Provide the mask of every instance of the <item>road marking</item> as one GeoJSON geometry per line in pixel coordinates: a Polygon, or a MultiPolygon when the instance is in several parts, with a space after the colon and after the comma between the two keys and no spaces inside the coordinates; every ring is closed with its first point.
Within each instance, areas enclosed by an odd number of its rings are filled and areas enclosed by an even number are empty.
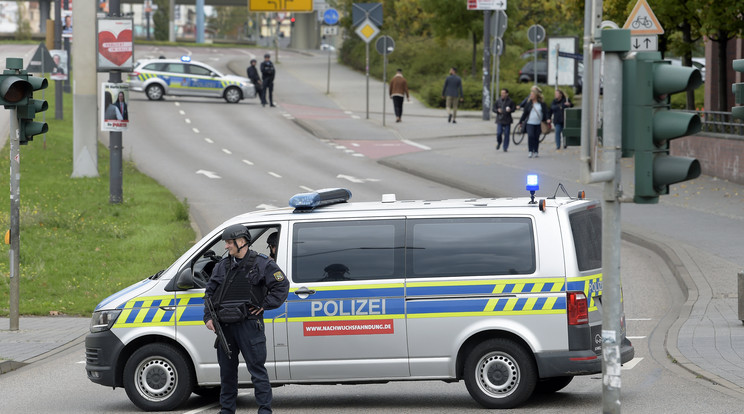
{"type": "Polygon", "coordinates": [[[645,358],[641,357],[636,357],[626,363],[622,365],[622,370],[629,370],[633,368],[645,358]]]}
{"type": "Polygon", "coordinates": [[[649,321],[654,320],[651,318],[626,318],[626,321],[649,321]]]}
{"type": "Polygon", "coordinates": [[[197,128],[192,128],[193,132],[197,134],[201,133],[200,132],[197,128]]]}
{"type": "Polygon", "coordinates": [[[308,192],[312,192],[313,190],[312,188],[305,186],[300,186],[298,187],[308,192]]]}
{"type": "Polygon", "coordinates": [[[277,209],[278,207],[273,205],[267,204],[260,204],[256,206],[257,209],[266,210],[273,209],[277,209]]]}
{"type": "Polygon", "coordinates": [[[207,143],[212,144],[215,142],[210,138],[206,137],[204,139],[207,143]]]}
{"type": "MultiPolygon", "coordinates": [[[[184,413],[185,414],[198,414],[212,409],[220,406],[220,402],[214,402],[216,403],[209,404],[184,413]]],[[[245,391],[238,393],[239,398],[240,397],[248,395],[252,393],[252,391],[245,391]]]]}
{"type": "Polygon", "coordinates": [[[268,174],[271,175],[276,178],[282,178],[282,176],[276,173],[269,171],[268,174]]]}
{"type": "Polygon", "coordinates": [[[181,115],[185,115],[185,111],[183,110],[179,110],[179,114],[181,115]]]}
{"type": "Polygon", "coordinates": [[[211,179],[220,179],[221,177],[214,172],[205,170],[199,170],[195,172],[197,173],[195,174],[202,174],[211,179]]]}
{"type": "Polygon", "coordinates": [[[230,155],[232,155],[232,152],[228,149],[223,148],[222,151],[227,154],[230,155]]]}
{"type": "Polygon", "coordinates": [[[188,124],[191,124],[191,120],[189,118],[185,118],[185,122],[188,124]]]}
{"type": "Polygon", "coordinates": [[[174,102],[174,105],[178,107],[179,105],[180,107],[180,102],[176,102],[178,101],[174,102]]]}
{"type": "Polygon", "coordinates": [[[254,165],[254,163],[248,160],[244,159],[243,158],[242,162],[248,165],[252,165],[250,166],[254,165]]]}
{"type": "Polygon", "coordinates": [[[647,337],[645,336],[626,336],[626,338],[631,339],[644,339],[647,337]]]}
{"type": "Polygon", "coordinates": [[[402,142],[415,147],[425,150],[431,150],[431,148],[427,146],[408,140],[402,140],[402,142]]]}

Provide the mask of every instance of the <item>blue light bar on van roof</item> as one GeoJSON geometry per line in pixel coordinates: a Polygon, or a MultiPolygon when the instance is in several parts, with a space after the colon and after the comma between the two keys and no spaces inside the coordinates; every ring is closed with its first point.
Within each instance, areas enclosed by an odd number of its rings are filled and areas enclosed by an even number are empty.
{"type": "Polygon", "coordinates": [[[183,62],[191,62],[191,56],[185,55],[184,55],[179,59],[183,62]]]}
{"type": "Polygon", "coordinates": [[[539,184],[538,175],[534,174],[529,174],[528,176],[527,174],[527,179],[526,190],[531,192],[538,191],[539,189],[539,184]]]}
{"type": "Polygon", "coordinates": [[[290,198],[289,202],[289,206],[301,211],[306,210],[311,210],[318,207],[333,204],[346,202],[351,198],[351,194],[350,190],[341,188],[329,188],[306,193],[297,194],[290,198]]]}

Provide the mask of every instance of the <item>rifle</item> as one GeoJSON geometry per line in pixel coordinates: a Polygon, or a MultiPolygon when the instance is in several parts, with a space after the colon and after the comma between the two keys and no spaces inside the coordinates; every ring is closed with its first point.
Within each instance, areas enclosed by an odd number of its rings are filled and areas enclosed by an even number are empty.
{"type": "Polygon", "coordinates": [[[218,341],[223,350],[226,354],[229,360],[231,358],[232,353],[219,321],[218,315],[215,309],[210,297],[205,296],[205,303],[212,319],[218,341]]]}

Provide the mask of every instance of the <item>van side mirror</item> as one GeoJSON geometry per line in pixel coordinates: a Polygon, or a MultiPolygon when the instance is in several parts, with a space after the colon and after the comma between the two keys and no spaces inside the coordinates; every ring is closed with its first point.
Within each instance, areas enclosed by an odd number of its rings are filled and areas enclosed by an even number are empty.
{"type": "Polygon", "coordinates": [[[195,289],[196,285],[191,267],[186,267],[180,271],[178,275],[177,285],[178,289],[183,290],[195,289]]]}

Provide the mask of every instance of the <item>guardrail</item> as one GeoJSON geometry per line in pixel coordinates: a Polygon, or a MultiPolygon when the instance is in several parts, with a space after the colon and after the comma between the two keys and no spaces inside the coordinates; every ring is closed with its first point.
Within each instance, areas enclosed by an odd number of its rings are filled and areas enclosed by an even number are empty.
{"type": "Polygon", "coordinates": [[[702,132],[744,136],[744,121],[734,118],[730,112],[708,111],[686,111],[689,112],[696,113],[700,116],[702,123],[702,132]]]}

